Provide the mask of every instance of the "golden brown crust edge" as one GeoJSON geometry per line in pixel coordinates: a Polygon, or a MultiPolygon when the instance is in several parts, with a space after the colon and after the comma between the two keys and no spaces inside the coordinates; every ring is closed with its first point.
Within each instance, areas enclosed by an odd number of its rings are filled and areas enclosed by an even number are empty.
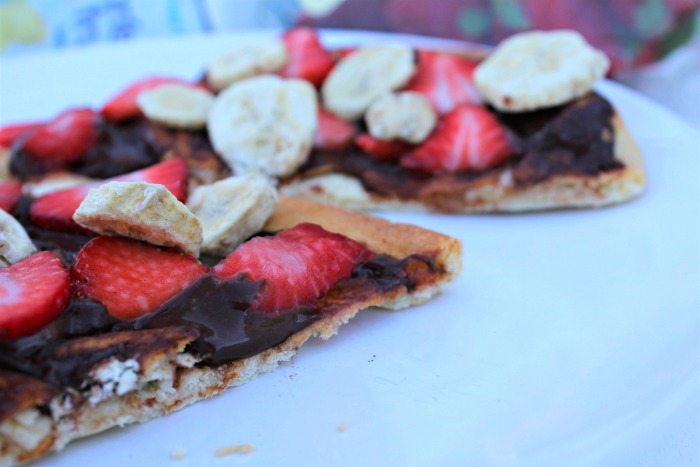
{"type": "Polygon", "coordinates": [[[646,180],[643,158],[638,145],[617,112],[612,119],[615,136],[614,152],[617,159],[624,163],[623,169],[602,173],[596,176],[574,175],[555,176],[546,181],[524,188],[514,186],[508,169],[495,172],[464,188],[452,190],[447,186],[424,200],[410,200],[378,195],[366,191],[357,180],[342,175],[342,186],[336,184],[338,176],[331,184],[326,175],[294,181],[280,189],[283,194],[338,205],[348,209],[363,211],[397,211],[463,213],[508,213],[577,208],[596,208],[626,202],[640,195],[646,187],[646,180]]]}
{"type": "Polygon", "coordinates": [[[412,225],[392,223],[382,219],[308,201],[282,197],[277,209],[266,225],[265,230],[278,230],[304,222],[318,223],[328,230],[344,234],[366,245],[375,252],[400,257],[416,254],[431,256],[442,272],[409,292],[403,289],[374,296],[346,307],[289,338],[283,343],[256,356],[222,365],[216,368],[174,365],[174,354],[163,354],[160,361],[153,364],[162,373],[164,365],[171,369],[171,374],[161,380],[152,380],[144,387],[119,396],[115,395],[93,406],[83,405],[74,411],[55,415],[53,420],[44,418],[43,423],[50,423],[50,429],[32,449],[24,449],[2,433],[13,421],[4,421],[0,426],[0,466],[12,465],[41,457],[52,451],[60,450],[70,442],[117,426],[149,420],[180,409],[190,404],[223,392],[227,387],[242,385],[260,374],[274,370],[280,363],[291,359],[301,345],[314,336],[326,339],[335,334],[339,327],[365,308],[379,306],[396,309],[423,302],[436,294],[461,271],[461,245],[459,241],[447,236],[412,225]]]}

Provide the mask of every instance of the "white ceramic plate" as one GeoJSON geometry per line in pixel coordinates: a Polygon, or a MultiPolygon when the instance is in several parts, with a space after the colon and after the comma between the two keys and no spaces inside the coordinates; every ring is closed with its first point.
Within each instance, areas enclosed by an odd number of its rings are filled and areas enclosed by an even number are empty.
{"type": "MultiPolygon", "coordinates": [[[[329,340],[307,344],[293,362],[242,387],[147,424],[118,429],[69,445],[63,453],[46,458],[46,465],[249,465],[355,466],[360,465],[442,466],[483,465],[700,465],[700,136],[689,125],[654,103],[618,85],[606,82],[598,87],[617,107],[641,146],[649,172],[649,190],[638,200],[621,206],[594,211],[560,212],[505,216],[387,215],[392,220],[411,222],[458,237],[464,242],[464,273],[443,295],[424,305],[400,312],[366,311],[329,340]],[[256,447],[253,453],[214,458],[216,448],[247,443],[256,447]],[[171,461],[168,453],[179,448],[186,450],[186,460],[171,461]]],[[[139,42],[0,60],[0,123],[51,117],[68,106],[98,105],[130,81],[151,73],[197,78],[209,60],[226,51],[234,36],[201,37],[139,42]]],[[[330,44],[345,45],[389,38],[385,35],[329,32],[323,36],[330,44]]],[[[409,37],[422,44],[454,46],[446,42],[409,37]]]]}

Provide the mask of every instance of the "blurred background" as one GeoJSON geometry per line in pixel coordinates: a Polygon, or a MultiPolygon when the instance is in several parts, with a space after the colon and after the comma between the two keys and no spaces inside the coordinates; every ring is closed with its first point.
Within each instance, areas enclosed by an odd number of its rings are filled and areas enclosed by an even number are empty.
{"type": "Polygon", "coordinates": [[[317,27],[398,32],[465,40],[494,45],[515,32],[531,29],[577,29],[590,43],[606,52],[612,61],[611,77],[636,89],[672,109],[696,127],[700,126],[700,0],[316,0],[0,0],[0,58],[10,60],[15,56],[70,47],[82,47],[109,41],[137,40],[157,36],[212,33],[255,28],[287,28],[301,24],[317,27]]]}

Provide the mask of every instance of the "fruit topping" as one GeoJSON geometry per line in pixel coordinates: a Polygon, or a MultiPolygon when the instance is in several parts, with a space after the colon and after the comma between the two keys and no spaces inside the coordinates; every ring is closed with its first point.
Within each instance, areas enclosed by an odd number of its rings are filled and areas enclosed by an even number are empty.
{"type": "Polygon", "coordinates": [[[597,80],[603,76],[610,66],[606,54],[590,46],[578,32],[561,30],[562,31],[530,31],[516,34],[503,41],[476,69],[474,75],[475,83],[482,96],[497,109],[504,112],[522,112],[551,107],[565,103],[584,95],[592,89],[597,80]]]}
{"type": "Polygon", "coordinates": [[[13,213],[22,194],[22,187],[19,182],[11,181],[0,182],[0,209],[9,213],[13,213]]]}
{"type": "Polygon", "coordinates": [[[280,76],[287,78],[300,78],[308,81],[319,88],[327,75],[333,67],[335,63],[333,56],[322,46],[316,33],[313,29],[305,27],[297,27],[286,32],[282,37],[287,49],[288,58],[284,66],[279,71],[280,76]]]}
{"type": "Polygon", "coordinates": [[[207,90],[177,83],[171,83],[162,85],[152,89],[141,92],[137,98],[137,104],[147,118],[172,128],[201,129],[205,127],[208,115],[214,100],[212,93],[207,90]]]}
{"type": "Polygon", "coordinates": [[[329,232],[315,224],[304,223],[278,233],[271,237],[256,237],[242,245],[212,269],[219,278],[226,280],[242,276],[254,281],[264,280],[260,295],[255,299],[254,308],[268,312],[276,312],[310,304],[327,293],[338,281],[349,277],[355,266],[374,257],[373,253],[358,243],[342,235],[329,232]]]}
{"type": "Polygon", "coordinates": [[[277,38],[260,39],[255,42],[242,42],[237,44],[227,53],[214,60],[208,67],[206,77],[207,82],[214,91],[221,91],[233,83],[255,76],[277,72],[287,61],[287,48],[282,39],[277,38]]]}
{"type": "Polygon", "coordinates": [[[415,71],[414,51],[411,47],[401,44],[389,44],[385,45],[364,47],[341,59],[331,71],[324,82],[321,90],[324,104],[328,110],[340,117],[350,121],[360,119],[372,102],[377,98],[387,93],[398,89],[408,83],[415,71]]]}
{"type": "Polygon", "coordinates": [[[34,122],[9,125],[0,128],[0,148],[8,148],[20,137],[44,125],[44,123],[34,122]]]}
{"type": "Polygon", "coordinates": [[[375,100],[365,114],[365,120],[370,133],[373,137],[384,140],[399,140],[414,144],[418,144],[426,139],[437,123],[437,116],[426,97],[416,92],[405,91],[397,93],[389,93],[375,100]]]}
{"type": "Polygon", "coordinates": [[[466,58],[453,54],[423,50],[419,50],[418,55],[417,71],[412,79],[404,89],[408,91],[414,91],[424,95],[431,103],[433,107],[440,115],[450,111],[457,105],[464,103],[481,103],[481,98],[472,78],[477,63],[466,58]]]}
{"type": "Polygon", "coordinates": [[[71,163],[82,159],[90,148],[95,144],[97,137],[96,125],[99,117],[96,112],[88,108],[75,108],[63,112],[47,123],[33,130],[23,144],[23,150],[36,159],[53,161],[59,163],[71,163]]]}
{"type": "Polygon", "coordinates": [[[318,114],[316,90],[308,82],[298,79],[283,79],[271,74],[247,79],[231,85],[217,96],[210,114],[207,127],[214,148],[237,174],[253,170],[276,176],[289,175],[308,159],[317,126],[318,114]]]}
{"type": "Polygon", "coordinates": [[[400,141],[389,141],[376,138],[366,133],[361,133],[355,139],[355,144],[366,153],[378,160],[385,161],[395,161],[410,150],[413,146],[400,141]]]}
{"type": "Polygon", "coordinates": [[[141,182],[112,181],[90,190],[87,195],[73,215],[73,220],[90,231],[107,236],[122,236],[144,241],[154,245],[180,248],[184,253],[197,257],[202,241],[202,228],[199,221],[164,185],[141,182]]]}
{"type": "Polygon", "coordinates": [[[513,152],[509,136],[494,114],[481,106],[470,104],[461,104],[445,115],[428,139],[401,159],[401,165],[408,168],[416,168],[432,174],[436,174],[466,170],[482,170],[498,164],[507,159],[513,152]]]}
{"type": "Polygon", "coordinates": [[[318,127],[314,139],[314,147],[318,149],[327,150],[333,150],[344,149],[350,145],[357,131],[356,126],[336,116],[320,106],[318,116],[318,127]]]}
{"type": "Polygon", "coordinates": [[[194,87],[200,87],[187,82],[179,78],[154,76],[141,79],[130,85],[113,97],[104,105],[100,111],[103,117],[113,122],[118,122],[143,115],[138,105],[137,100],[138,96],[144,91],[153,89],[165,84],[177,83],[194,87]]]}
{"type": "Polygon", "coordinates": [[[79,252],[71,268],[71,277],[74,287],[74,294],[78,297],[94,299],[104,304],[110,314],[119,319],[128,320],[135,319],[154,310],[162,304],[179,293],[205,273],[208,269],[193,257],[185,255],[175,250],[168,250],[129,239],[117,237],[98,237],[89,241],[79,252]]]}
{"type": "Polygon", "coordinates": [[[36,332],[59,315],[70,301],[70,285],[69,274],[58,257],[51,252],[45,251],[33,255],[11,266],[0,269],[0,339],[6,338],[13,339],[36,332]]]}
{"type": "Polygon", "coordinates": [[[213,255],[224,256],[232,252],[238,245],[263,228],[265,223],[276,207],[278,199],[277,191],[269,178],[261,174],[248,174],[230,177],[211,184],[201,186],[195,189],[189,197],[187,207],[194,213],[201,224],[203,237],[202,251],[213,255]]]}
{"type": "Polygon", "coordinates": [[[36,199],[30,207],[30,220],[37,226],[48,230],[65,231],[85,231],[71,218],[86,196],[89,190],[111,181],[126,181],[143,182],[163,185],[180,201],[185,201],[187,190],[187,165],[185,160],[181,158],[176,158],[149,167],[141,170],[109,179],[53,192],[36,199]]]}
{"type": "Polygon", "coordinates": [[[37,250],[22,225],[11,215],[0,209],[0,267],[7,266],[18,262],[35,253],[37,250]]]}

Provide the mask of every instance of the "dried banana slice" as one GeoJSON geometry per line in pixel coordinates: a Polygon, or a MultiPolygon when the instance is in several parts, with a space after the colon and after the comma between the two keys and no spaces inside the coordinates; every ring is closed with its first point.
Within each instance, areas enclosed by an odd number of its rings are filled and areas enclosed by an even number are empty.
{"type": "Polygon", "coordinates": [[[22,186],[22,191],[24,195],[33,198],[38,198],[47,194],[64,189],[95,182],[97,180],[85,176],[69,172],[54,172],[25,182],[22,186]]]}
{"type": "Polygon", "coordinates": [[[258,170],[273,176],[283,176],[291,174],[308,159],[317,125],[317,98],[315,89],[307,82],[299,79],[284,79],[270,75],[247,79],[232,85],[217,96],[209,116],[207,128],[214,148],[236,173],[258,170]]]}
{"type": "Polygon", "coordinates": [[[238,45],[226,54],[217,58],[209,65],[206,76],[207,82],[213,90],[220,91],[235,82],[258,75],[277,72],[286,62],[288,57],[286,45],[280,38],[266,38],[253,43],[246,43],[238,45]]]}
{"type": "Polygon", "coordinates": [[[424,141],[436,125],[437,121],[437,115],[427,99],[422,94],[408,91],[387,94],[374,101],[365,114],[365,120],[370,133],[376,138],[384,140],[399,140],[414,144],[424,141]]]}
{"type": "Polygon", "coordinates": [[[269,178],[261,174],[248,174],[244,176],[233,176],[208,185],[201,186],[194,190],[188,200],[187,206],[197,217],[202,225],[203,239],[201,250],[205,253],[222,256],[227,255],[254,233],[259,232],[276,207],[278,199],[277,191],[269,178]]]}
{"type": "Polygon", "coordinates": [[[150,119],[170,127],[188,129],[200,129],[205,127],[208,115],[214,100],[213,94],[203,89],[176,83],[160,85],[153,89],[141,92],[137,99],[137,103],[145,115],[150,119]]]}
{"type": "Polygon", "coordinates": [[[415,72],[416,67],[413,48],[398,43],[377,46],[369,46],[360,49],[339,61],[325,80],[321,90],[324,104],[330,111],[342,118],[349,120],[355,120],[361,118],[367,109],[376,98],[398,89],[407,83],[415,72]]]}
{"type": "Polygon", "coordinates": [[[503,41],[492,54],[477,67],[474,74],[475,83],[479,91],[486,100],[496,108],[505,112],[524,112],[559,105],[581,96],[592,89],[596,81],[604,75],[610,64],[605,54],[589,46],[581,35],[575,31],[534,31],[517,34],[503,41]]]}
{"type": "Polygon", "coordinates": [[[109,182],[97,188],[91,189],[74,214],[73,219],[80,225],[101,235],[112,236],[117,235],[132,238],[161,246],[177,247],[189,255],[198,256],[202,238],[202,229],[198,219],[163,185],[140,182],[109,182]]]}
{"type": "Polygon", "coordinates": [[[0,209],[0,267],[8,266],[20,261],[34,254],[37,250],[22,226],[12,215],[0,209]]]}

